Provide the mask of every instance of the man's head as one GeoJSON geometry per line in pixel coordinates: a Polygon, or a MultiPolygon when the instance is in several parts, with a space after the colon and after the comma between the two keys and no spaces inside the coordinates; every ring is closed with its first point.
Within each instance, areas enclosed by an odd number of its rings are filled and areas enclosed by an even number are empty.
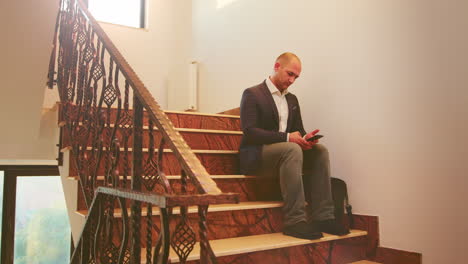
{"type": "Polygon", "coordinates": [[[299,58],[295,54],[288,52],[282,54],[276,59],[274,67],[274,73],[270,77],[273,84],[282,92],[287,89],[290,85],[294,83],[299,76],[301,72],[301,62],[299,58]]]}

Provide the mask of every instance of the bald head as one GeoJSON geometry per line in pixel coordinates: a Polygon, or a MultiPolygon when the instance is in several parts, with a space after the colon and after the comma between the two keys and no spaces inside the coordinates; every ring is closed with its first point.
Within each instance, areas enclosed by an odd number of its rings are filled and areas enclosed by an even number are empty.
{"type": "Polygon", "coordinates": [[[288,52],[282,54],[276,59],[274,67],[274,73],[270,77],[270,79],[280,92],[282,92],[287,89],[290,85],[294,83],[299,76],[301,72],[301,62],[299,58],[295,54],[288,52]]]}
{"type": "Polygon", "coordinates": [[[289,52],[284,52],[286,53],[283,53],[276,59],[275,64],[278,63],[281,65],[285,65],[292,61],[293,60],[297,61],[297,62],[301,63],[301,61],[298,56],[293,53],[289,52]]]}

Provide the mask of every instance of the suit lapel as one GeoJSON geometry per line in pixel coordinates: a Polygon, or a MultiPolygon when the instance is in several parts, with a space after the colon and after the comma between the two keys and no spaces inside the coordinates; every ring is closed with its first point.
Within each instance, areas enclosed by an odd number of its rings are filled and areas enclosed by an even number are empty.
{"type": "Polygon", "coordinates": [[[287,130],[288,132],[290,128],[291,129],[293,118],[294,120],[294,116],[297,110],[297,106],[292,98],[293,98],[290,93],[286,94],[286,100],[288,104],[288,117],[287,126],[287,130]]]}
{"type": "Polygon", "coordinates": [[[262,90],[264,94],[266,99],[269,103],[272,110],[273,110],[273,114],[275,119],[275,121],[278,125],[279,128],[279,117],[278,110],[275,103],[271,93],[267,86],[265,80],[263,83],[262,90]]]}

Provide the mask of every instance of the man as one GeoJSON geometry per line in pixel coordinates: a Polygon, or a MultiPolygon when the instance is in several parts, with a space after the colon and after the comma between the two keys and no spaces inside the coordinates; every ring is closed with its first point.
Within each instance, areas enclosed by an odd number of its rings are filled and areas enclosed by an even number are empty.
{"type": "Polygon", "coordinates": [[[273,74],[262,83],[245,90],[242,97],[240,109],[241,113],[241,126],[244,134],[240,146],[240,164],[241,172],[245,174],[254,174],[279,178],[283,200],[284,226],[283,233],[291,236],[308,239],[316,239],[322,237],[322,232],[340,235],[350,233],[345,228],[334,220],[334,208],[331,195],[329,158],[327,150],[323,145],[317,144],[319,140],[311,141],[306,140],[315,135],[319,130],[308,133],[304,130],[298,101],[295,95],[288,92],[288,88],[301,74],[301,61],[294,53],[283,53],[275,61],[273,74]],[[307,219],[307,214],[305,208],[305,201],[308,202],[312,224],[307,219]]]}

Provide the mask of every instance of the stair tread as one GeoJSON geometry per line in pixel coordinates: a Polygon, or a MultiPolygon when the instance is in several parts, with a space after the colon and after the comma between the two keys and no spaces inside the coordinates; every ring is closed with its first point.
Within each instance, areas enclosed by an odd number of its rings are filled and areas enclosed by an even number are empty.
{"type": "MultiPolygon", "coordinates": [[[[179,132],[201,133],[220,134],[226,134],[241,135],[244,133],[243,132],[239,130],[235,130],[215,129],[211,129],[193,128],[175,127],[175,130],[179,132]]],[[[143,130],[149,130],[149,126],[144,125],[146,126],[143,126],[143,130]]],[[[153,126],[154,131],[158,131],[159,130],[157,126],[153,126]]],[[[110,124],[109,127],[114,129],[115,125],[116,124],[110,124]]],[[[79,121],[79,125],[83,125],[83,123],[79,121]]],[[[105,128],[108,125],[104,125],[105,128]]]]}
{"type": "Polygon", "coordinates": [[[238,118],[240,119],[240,116],[238,115],[217,114],[206,113],[198,112],[190,112],[180,111],[168,110],[163,111],[166,113],[182,114],[193,115],[206,116],[221,117],[238,118]]]}
{"type": "MultiPolygon", "coordinates": [[[[177,131],[182,132],[204,133],[223,134],[227,134],[242,135],[243,133],[242,131],[236,130],[225,130],[207,129],[189,128],[176,128],[177,131]]],[[[145,127],[144,128],[145,130],[145,127]]]]}
{"type": "MultiPolygon", "coordinates": [[[[192,152],[196,154],[237,154],[240,152],[237,150],[219,150],[199,149],[192,149],[192,152]]],[[[170,149],[163,149],[163,152],[168,153],[174,152],[170,149]]],[[[149,150],[149,148],[142,148],[143,153],[144,152],[148,152],[149,150]]],[[[128,151],[130,152],[134,149],[132,148],[128,148],[128,151]]],[[[87,147],[87,150],[92,150],[92,147],[87,147]]],[[[120,148],[120,151],[124,151],[124,148],[120,148]]],[[[158,152],[158,150],[159,149],[155,148],[155,152],[158,152]]]]}
{"type": "MultiPolygon", "coordinates": [[[[193,154],[237,154],[240,152],[237,150],[218,150],[200,149],[192,149],[193,154]]],[[[59,151],[64,152],[71,149],[71,147],[64,147],[59,151]]],[[[164,154],[165,153],[171,153],[174,152],[170,149],[163,149],[164,154]]],[[[144,152],[149,152],[149,148],[142,148],[143,153],[144,152]]],[[[128,148],[128,152],[132,152],[133,148],[128,148]]],[[[126,149],[120,147],[120,151],[122,152],[126,149]]],[[[92,150],[92,147],[87,147],[88,151],[92,150]]],[[[159,149],[155,148],[155,153],[157,153],[159,149]]],[[[106,150],[106,146],[102,149],[106,150]]]]}
{"type": "Polygon", "coordinates": [[[349,263],[350,264],[379,264],[381,263],[366,260],[362,260],[360,261],[349,263]]]}
{"type": "MultiPolygon", "coordinates": [[[[249,179],[256,178],[256,176],[250,175],[242,175],[238,174],[240,175],[211,175],[209,176],[213,179],[249,179]]],[[[166,175],[166,178],[170,180],[177,180],[181,178],[181,176],[179,175],[166,175]]],[[[68,179],[71,180],[78,180],[78,176],[69,176],[68,179]]],[[[104,180],[104,176],[97,176],[97,180],[104,180]]],[[[120,176],[121,181],[123,177],[124,176],[120,176]]],[[[128,176],[128,179],[131,179],[131,176],[128,176]]]]}
{"type": "MultiPolygon", "coordinates": [[[[163,110],[164,113],[169,114],[180,114],[191,115],[204,116],[223,117],[236,118],[240,119],[240,115],[234,115],[224,114],[214,113],[196,112],[187,111],[169,110],[163,110]]],[[[115,107],[111,107],[111,110],[117,110],[117,108],[115,107]]],[[[131,106],[129,110],[133,110],[133,108],[131,106]]],[[[147,110],[145,109],[142,111],[146,112],[147,110]]]]}
{"type": "MultiPolygon", "coordinates": [[[[313,240],[301,239],[285,235],[281,233],[274,233],[248,236],[222,239],[216,240],[210,240],[210,244],[214,252],[217,257],[261,251],[275,249],[290,247],[323,242],[338,240],[368,235],[366,231],[358,230],[351,230],[350,234],[343,236],[339,236],[327,234],[324,233],[324,237],[313,240]]],[[[200,250],[199,243],[196,243],[194,249],[188,257],[188,261],[200,259],[200,250]]],[[[175,263],[179,262],[178,257],[171,247],[170,257],[171,263],[175,263]]],[[[142,249],[142,263],[146,263],[146,249],[142,249]]]]}
{"type": "MultiPolygon", "coordinates": [[[[208,212],[217,212],[239,210],[264,209],[269,208],[278,208],[282,206],[284,202],[278,201],[250,201],[246,202],[241,202],[237,204],[215,204],[209,206],[208,212]]],[[[114,211],[114,217],[121,217],[121,209],[117,207],[114,211]]],[[[196,206],[190,206],[188,210],[189,213],[197,213],[198,209],[196,206]]],[[[76,212],[76,213],[84,217],[87,215],[88,210],[80,210],[76,212]]],[[[153,207],[152,215],[159,215],[159,210],[157,207],[153,207]]],[[[179,208],[177,207],[173,209],[173,214],[179,214],[180,212],[179,208]]],[[[142,209],[142,215],[146,216],[146,209],[142,209]]],[[[128,209],[129,216],[131,213],[130,207],[128,209]]]]}

